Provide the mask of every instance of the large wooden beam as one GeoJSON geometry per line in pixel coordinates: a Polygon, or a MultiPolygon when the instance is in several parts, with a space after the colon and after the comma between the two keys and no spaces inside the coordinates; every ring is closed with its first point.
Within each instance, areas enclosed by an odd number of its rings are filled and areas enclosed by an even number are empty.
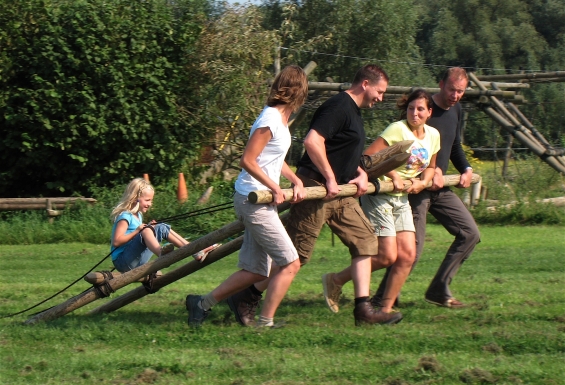
{"type": "Polygon", "coordinates": [[[523,74],[514,74],[492,75],[477,75],[478,80],[486,81],[509,80],[514,80],[512,79],[521,80],[549,79],[552,78],[565,78],[565,71],[557,71],[553,72],[543,72],[523,74]]]}
{"type": "MultiPolygon", "coordinates": [[[[489,90],[484,90],[468,89],[464,92],[466,97],[478,98],[482,96],[494,96],[509,99],[513,99],[517,96],[515,91],[489,90]]],[[[310,90],[343,91],[348,89],[352,85],[349,83],[339,83],[317,82],[308,82],[309,91],[310,90]]],[[[416,87],[394,86],[388,86],[386,92],[388,94],[403,94],[408,93],[417,88],[421,88],[433,94],[437,93],[441,90],[436,87],[416,87]]]]}
{"type": "MultiPolygon", "coordinates": [[[[252,191],[248,196],[249,201],[255,204],[264,204],[272,202],[273,199],[271,191],[267,190],[252,191]]],[[[315,187],[306,187],[306,200],[323,199],[327,194],[326,186],[317,186],[315,187]]],[[[339,185],[340,191],[336,197],[343,197],[352,196],[357,193],[357,186],[353,184],[339,185]]],[[[460,175],[444,175],[444,186],[456,186],[460,180],[460,175]]],[[[380,181],[380,192],[392,192],[394,188],[392,181],[380,181]]],[[[291,201],[293,194],[293,189],[283,189],[286,201],[291,201]]],[[[371,194],[375,192],[375,186],[373,183],[369,183],[367,194],[371,194]]],[[[480,179],[479,174],[472,174],[472,183],[478,183],[480,179]]],[[[410,180],[404,180],[404,190],[408,189],[412,184],[410,180]]],[[[425,187],[431,187],[432,183],[430,181],[425,187]]]]}
{"type": "MultiPolygon", "coordinates": [[[[159,277],[153,281],[153,289],[156,291],[213,263],[227,256],[240,249],[243,241],[243,235],[215,249],[209,253],[204,262],[192,261],[159,277]]],[[[112,312],[144,297],[150,293],[142,285],[92,310],[88,314],[95,314],[112,312]]]]}
{"type": "MultiPolygon", "coordinates": [[[[152,274],[200,251],[213,244],[222,242],[223,240],[244,230],[243,224],[239,221],[235,221],[215,231],[193,241],[189,244],[125,273],[109,281],[108,284],[114,292],[129,284],[137,281],[141,278],[147,275],[152,274]]],[[[58,318],[92,302],[100,298],[97,289],[91,288],[76,296],[69,299],[63,303],[46,310],[28,319],[24,324],[34,324],[43,321],[47,321],[58,318]]]]}

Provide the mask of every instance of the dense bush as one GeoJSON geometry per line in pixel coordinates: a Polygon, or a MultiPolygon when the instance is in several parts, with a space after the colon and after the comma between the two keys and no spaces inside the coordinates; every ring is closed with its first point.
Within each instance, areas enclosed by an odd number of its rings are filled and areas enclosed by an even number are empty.
{"type": "Polygon", "coordinates": [[[102,186],[126,182],[133,176],[146,172],[165,178],[172,176],[198,148],[198,132],[187,117],[186,110],[190,108],[191,96],[182,88],[190,74],[183,70],[191,55],[191,50],[201,28],[201,15],[206,2],[202,0],[183,0],[170,3],[165,0],[134,2],[122,0],[57,0],[4,1],[0,11],[0,137],[0,196],[68,195],[72,193],[86,193],[88,186],[102,186]]]}

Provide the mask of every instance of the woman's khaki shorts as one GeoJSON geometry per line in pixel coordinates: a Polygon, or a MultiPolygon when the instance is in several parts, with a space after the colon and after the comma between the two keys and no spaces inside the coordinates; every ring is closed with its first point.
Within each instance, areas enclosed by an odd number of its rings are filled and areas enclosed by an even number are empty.
{"type": "Polygon", "coordinates": [[[269,276],[272,261],[279,266],[285,266],[299,258],[296,250],[279,217],[276,207],[263,204],[253,204],[248,201],[246,196],[236,193],[234,197],[234,204],[237,217],[244,224],[245,228],[243,243],[239,253],[239,260],[238,267],[247,271],[265,276],[269,276]]]}
{"type": "Polygon", "coordinates": [[[374,196],[361,196],[361,205],[364,212],[375,228],[377,236],[396,236],[397,232],[406,231],[415,232],[414,224],[411,207],[408,201],[408,195],[394,196],[387,194],[378,194],[374,196]]]}

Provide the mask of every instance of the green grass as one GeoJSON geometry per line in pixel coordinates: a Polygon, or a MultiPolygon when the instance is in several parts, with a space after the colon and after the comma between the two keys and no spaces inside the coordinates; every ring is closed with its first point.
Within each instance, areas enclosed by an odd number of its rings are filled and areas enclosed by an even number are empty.
{"type": "MultiPolygon", "coordinates": [[[[224,303],[217,305],[202,328],[195,330],[187,328],[184,298],[189,293],[207,293],[235,270],[235,254],[113,313],[91,317],[85,313],[107,300],[101,300],[56,320],[29,326],[22,323],[34,313],[0,320],[0,384],[388,384],[562,384],[565,364],[565,266],[563,227],[481,227],[482,241],[451,284],[458,298],[470,304],[469,308],[455,311],[432,306],[423,301],[423,294],[452,238],[438,225],[429,225],[425,254],[404,287],[400,309],[406,318],[399,324],[391,327],[355,327],[353,320],[353,287],[345,285],[339,314],[331,314],[323,302],[320,279],[322,274],[342,268],[350,261],[346,251],[337,239],[333,248],[329,231],[323,231],[311,263],[302,269],[277,313],[276,321],[285,321],[285,327],[268,331],[239,327],[224,303]]],[[[108,253],[108,246],[82,243],[0,247],[0,302],[3,315],[31,306],[54,293],[81,275],[108,253]]],[[[67,292],[35,310],[58,304],[88,287],[82,281],[67,292]]],[[[112,297],[128,292],[127,286],[112,297]]],[[[374,282],[382,276],[374,273],[374,282]]]]}

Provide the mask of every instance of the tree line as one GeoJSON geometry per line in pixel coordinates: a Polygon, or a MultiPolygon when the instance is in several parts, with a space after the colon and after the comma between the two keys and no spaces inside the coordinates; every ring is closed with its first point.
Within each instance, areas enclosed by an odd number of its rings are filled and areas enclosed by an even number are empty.
{"type": "MultiPolygon", "coordinates": [[[[310,60],[319,64],[309,79],[315,81],[348,82],[361,65],[376,61],[389,73],[392,85],[415,86],[436,86],[439,74],[448,66],[461,65],[482,75],[565,69],[565,10],[559,0],[378,0],[374,1],[346,0],[263,1],[259,4],[229,5],[223,2],[203,0],[147,0],[142,2],[115,0],[5,0],[0,15],[0,197],[88,194],[90,188],[121,184],[143,173],[149,173],[156,184],[184,169],[195,176],[203,170],[203,152],[229,146],[233,161],[247,138],[248,129],[265,101],[268,80],[274,76],[274,63],[306,65],[310,60]]],[[[534,86],[524,93],[530,104],[520,107],[552,144],[563,145],[563,83],[534,86]]],[[[471,115],[464,138],[469,146],[485,146],[503,135],[479,113],[471,115]]],[[[365,111],[368,133],[376,135],[397,116],[393,111],[365,111]]],[[[307,129],[307,118],[295,132],[298,137],[307,129]]]]}

